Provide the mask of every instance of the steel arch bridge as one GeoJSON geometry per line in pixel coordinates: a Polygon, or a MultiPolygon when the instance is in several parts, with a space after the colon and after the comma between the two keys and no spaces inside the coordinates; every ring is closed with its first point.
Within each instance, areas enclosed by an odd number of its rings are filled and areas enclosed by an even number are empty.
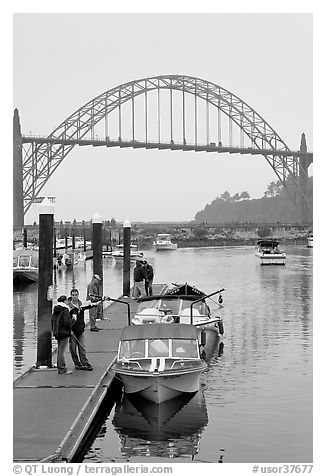
{"type": "Polygon", "coordinates": [[[64,121],[47,137],[35,137],[21,136],[23,197],[24,215],[36,200],[43,187],[75,145],[87,145],[113,147],[151,148],[177,150],[188,150],[225,153],[259,154],[263,156],[290,194],[294,202],[300,197],[304,207],[311,209],[305,188],[308,177],[308,167],[312,160],[312,154],[305,149],[293,152],[270,125],[249,105],[234,94],[218,85],[196,77],[181,75],[163,75],[131,81],[108,90],[88,102],[64,121]],[[104,127],[103,139],[98,138],[99,126],[104,127]],[[128,131],[129,138],[122,138],[123,125],[128,131]],[[154,139],[149,136],[154,123],[156,134],[154,139]],[[126,113],[129,120],[127,128],[123,118],[126,113]],[[288,189],[289,177],[295,186],[288,189]],[[165,101],[165,113],[162,117],[163,101],[165,101]],[[112,139],[113,129],[118,138],[112,139]],[[154,101],[156,112],[152,112],[154,101]],[[213,130],[217,133],[212,140],[213,130]],[[176,141],[177,132],[180,142],[176,141]],[[204,131],[204,140],[200,139],[204,131]],[[141,107],[139,101],[141,97],[142,102],[141,107]],[[225,146],[225,136],[228,142],[225,146]]]}

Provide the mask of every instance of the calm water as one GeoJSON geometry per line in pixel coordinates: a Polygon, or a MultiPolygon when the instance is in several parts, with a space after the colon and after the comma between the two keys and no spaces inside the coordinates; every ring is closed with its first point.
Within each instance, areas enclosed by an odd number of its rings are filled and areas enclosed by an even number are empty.
{"type": "MultiPolygon", "coordinates": [[[[201,391],[190,401],[180,400],[164,404],[159,409],[143,402],[124,399],[118,403],[104,420],[100,430],[84,460],[96,462],[122,461],[141,462],[167,461],[198,462],[283,462],[308,463],[312,460],[312,250],[302,246],[283,247],[287,254],[287,266],[260,267],[251,247],[230,247],[199,249],[181,249],[177,251],[156,253],[152,251],[144,254],[154,260],[156,282],[188,282],[209,293],[225,286],[224,307],[219,311],[224,321],[225,332],[223,342],[201,380],[201,391]]],[[[36,330],[37,285],[14,290],[14,375],[18,375],[36,361],[36,330]]],[[[104,294],[116,297],[122,293],[122,267],[115,265],[111,259],[104,259],[104,294]]],[[[91,272],[91,262],[87,262],[76,270],[74,278],[83,298],[91,272]]],[[[71,272],[56,274],[55,288],[57,295],[70,290],[73,278],[71,272]]]]}

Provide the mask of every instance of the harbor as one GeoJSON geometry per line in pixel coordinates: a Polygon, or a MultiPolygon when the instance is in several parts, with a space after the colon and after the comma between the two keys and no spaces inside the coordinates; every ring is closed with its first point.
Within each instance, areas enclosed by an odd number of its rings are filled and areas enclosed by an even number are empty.
{"type": "MultiPolygon", "coordinates": [[[[169,418],[159,431],[155,429],[155,414],[122,398],[121,389],[114,389],[114,403],[107,396],[99,410],[93,434],[88,434],[89,440],[77,454],[78,461],[102,463],[108,461],[150,462],[172,460],[182,462],[216,462],[222,457],[223,462],[265,461],[273,458],[275,454],[284,453],[284,460],[309,461],[312,449],[310,443],[312,428],[308,423],[311,415],[311,375],[312,363],[309,357],[312,343],[312,250],[301,246],[286,246],[287,262],[285,267],[260,267],[254,254],[254,247],[189,248],[165,253],[149,250],[143,255],[154,263],[154,284],[186,280],[209,292],[225,287],[223,308],[218,308],[225,325],[222,353],[217,351],[201,380],[201,393],[175,411],[176,404],[163,403],[162,411],[169,418]],[[296,441],[296,433],[300,433],[300,442],[296,441]],[[191,418],[195,425],[188,425],[191,418]]],[[[15,349],[14,366],[16,379],[36,362],[36,320],[28,318],[35,312],[36,283],[14,290],[14,331],[15,349]]],[[[119,337],[115,334],[115,346],[106,345],[103,353],[96,351],[101,347],[102,331],[93,334],[86,329],[88,357],[96,371],[62,377],[66,379],[74,378],[77,386],[86,381],[92,388],[80,389],[42,389],[48,392],[69,390],[75,394],[73,408],[76,416],[115,356],[119,337]],[[78,394],[84,392],[83,398],[78,394]]],[[[104,294],[119,298],[123,285],[123,267],[111,258],[104,258],[103,263],[104,294]]],[[[74,278],[82,297],[92,271],[92,261],[88,260],[76,268],[74,278]]],[[[56,270],[54,285],[55,294],[68,293],[72,286],[73,273],[56,270]]],[[[110,321],[98,321],[98,327],[112,326],[116,316],[120,315],[126,324],[127,314],[124,306],[113,303],[104,310],[110,321]]],[[[70,418],[60,432],[55,430],[56,424],[51,423],[58,447],[75,419],[70,418]]],[[[59,375],[53,370],[49,370],[46,378],[48,386],[57,385],[59,375]]],[[[67,366],[73,370],[72,362],[67,352],[67,366]]],[[[119,321],[120,330],[123,324],[119,321]]]]}

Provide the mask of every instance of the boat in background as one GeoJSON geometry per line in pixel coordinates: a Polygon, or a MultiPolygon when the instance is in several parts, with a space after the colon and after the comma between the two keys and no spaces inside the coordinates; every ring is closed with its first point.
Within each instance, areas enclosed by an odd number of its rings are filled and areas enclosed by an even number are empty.
{"type": "Polygon", "coordinates": [[[71,269],[81,263],[84,263],[86,259],[86,255],[84,251],[81,249],[68,249],[62,254],[60,254],[56,257],[55,262],[55,267],[58,269],[71,269]]]}
{"type": "Polygon", "coordinates": [[[307,238],[307,247],[309,248],[313,248],[313,235],[311,232],[307,238]]]}
{"type": "Polygon", "coordinates": [[[257,241],[255,249],[255,254],[257,258],[259,258],[261,265],[285,265],[286,258],[286,254],[279,249],[279,241],[275,239],[262,239],[257,241]]]}
{"type": "Polygon", "coordinates": [[[122,382],[126,394],[135,394],[155,403],[161,403],[184,394],[194,394],[199,390],[201,373],[206,369],[207,365],[201,356],[200,346],[202,345],[202,333],[194,326],[182,324],[146,324],[139,326],[128,326],[123,329],[119,345],[117,358],[112,368],[116,375],[122,382]]]}
{"type": "Polygon", "coordinates": [[[13,250],[13,282],[37,282],[38,278],[39,271],[38,262],[39,255],[37,250],[34,249],[24,248],[13,250]]]}
{"type": "Polygon", "coordinates": [[[176,250],[177,248],[177,244],[171,242],[171,234],[157,234],[157,236],[154,242],[153,241],[153,245],[156,251],[165,250],[176,250]]]}
{"type": "MultiPolygon", "coordinates": [[[[139,251],[138,246],[131,243],[130,248],[130,261],[134,261],[144,259],[143,252],[139,251]]],[[[118,244],[113,252],[112,250],[111,256],[118,262],[123,262],[124,256],[124,245],[122,244],[118,244]]]]}

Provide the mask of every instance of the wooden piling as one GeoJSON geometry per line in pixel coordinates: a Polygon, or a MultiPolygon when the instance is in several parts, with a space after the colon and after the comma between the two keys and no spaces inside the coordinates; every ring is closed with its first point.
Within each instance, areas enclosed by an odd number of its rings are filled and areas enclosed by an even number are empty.
{"type": "Polygon", "coordinates": [[[26,248],[27,248],[27,230],[25,227],[23,230],[23,247],[26,248]]]}
{"type": "Polygon", "coordinates": [[[102,255],[103,237],[103,229],[102,231],[103,224],[102,219],[97,212],[92,219],[92,231],[93,229],[92,237],[93,259],[93,273],[99,275],[101,279],[99,286],[101,295],[103,292],[103,259],[102,255]]]}
{"type": "Polygon", "coordinates": [[[52,304],[53,268],[53,239],[54,217],[54,206],[46,197],[40,206],[39,217],[39,268],[38,291],[38,323],[37,346],[37,357],[36,368],[43,366],[52,367],[52,345],[51,326],[52,304]]]}
{"type": "Polygon", "coordinates": [[[75,229],[73,226],[72,231],[72,249],[74,250],[76,248],[75,243],[75,229]]]}
{"type": "Polygon", "coordinates": [[[125,220],[123,225],[124,247],[123,271],[123,297],[130,297],[130,254],[131,232],[131,224],[129,220],[125,220]]]}

